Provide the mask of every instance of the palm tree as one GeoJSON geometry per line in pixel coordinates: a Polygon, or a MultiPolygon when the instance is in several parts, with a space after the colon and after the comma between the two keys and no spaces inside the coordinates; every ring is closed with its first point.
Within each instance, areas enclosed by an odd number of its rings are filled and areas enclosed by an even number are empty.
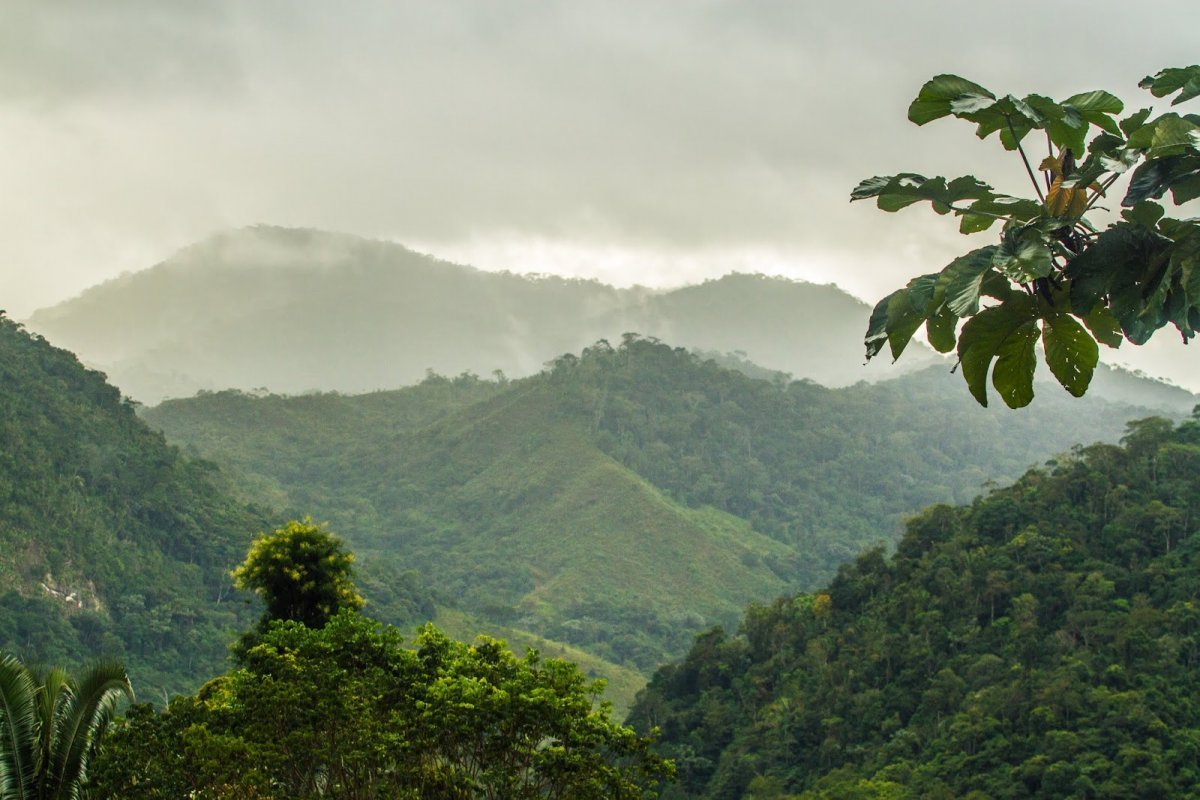
{"type": "Polygon", "coordinates": [[[114,661],[100,662],[84,671],[77,681],[60,668],[53,668],[38,676],[12,655],[0,655],[0,800],[78,800],[100,736],[110,721],[121,695],[133,701],[133,693],[125,667],[114,661]]]}

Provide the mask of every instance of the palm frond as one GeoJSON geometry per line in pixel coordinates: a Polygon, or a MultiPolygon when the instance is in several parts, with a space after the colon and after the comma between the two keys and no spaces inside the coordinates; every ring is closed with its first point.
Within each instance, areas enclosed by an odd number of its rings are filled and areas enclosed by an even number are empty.
{"type": "Polygon", "coordinates": [[[40,730],[38,711],[39,690],[33,675],[19,660],[7,653],[0,657],[0,800],[24,800],[32,795],[37,778],[40,730]]]}
{"type": "Polygon", "coordinates": [[[55,743],[48,766],[50,797],[54,800],[77,800],[92,756],[95,752],[99,737],[110,721],[122,696],[133,702],[134,695],[128,675],[123,665],[116,661],[109,660],[96,663],[84,672],[78,681],[71,684],[70,691],[64,698],[55,721],[55,743]]]}

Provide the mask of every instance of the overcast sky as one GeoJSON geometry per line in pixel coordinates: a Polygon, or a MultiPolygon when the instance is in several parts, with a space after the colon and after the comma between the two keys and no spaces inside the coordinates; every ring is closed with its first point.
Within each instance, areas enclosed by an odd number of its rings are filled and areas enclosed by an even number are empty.
{"type": "MultiPolygon", "coordinates": [[[[944,120],[919,130],[905,120],[906,107],[923,82],[937,72],[957,72],[1000,93],[1066,95],[1105,87],[1142,106],[1151,98],[1135,86],[1146,73],[1200,61],[1200,1],[1161,0],[1141,11],[1125,2],[755,1],[616,0],[557,2],[162,2],[158,0],[0,1],[0,306],[19,318],[120,273],[142,269],[215,230],[258,223],[324,228],[389,239],[444,257],[486,268],[588,276],[619,284],[678,285],[735,270],[766,272],[837,284],[872,302],[916,273],[933,271],[989,234],[964,242],[950,221],[914,208],[893,217],[847,197],[861,177],[905,171],[954,175],[971,172],[1001,188],[1021,191],[1024,172],[992,142],[979,143],[965,123],[944,120]]],[[[1200,389],[1200,344],[1184,348],[1166,331],[1139,365],[1200,389]]]]}

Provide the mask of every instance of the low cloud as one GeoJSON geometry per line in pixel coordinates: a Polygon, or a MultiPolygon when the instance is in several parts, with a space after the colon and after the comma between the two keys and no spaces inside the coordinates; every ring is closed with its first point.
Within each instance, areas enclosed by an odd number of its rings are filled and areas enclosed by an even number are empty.
{"type": "Polygon", "coordinates": [[[622,283],[673,283],[704,275],[730,253],[765,254],[763,272],[827,265],[826,279],[871,296],[915,271],[936,268],[961,244],[947,221],[912,210],[899,219],[847,201],[849,189],[862,177],[907,169],[932,173],[975,173],[1001,187],[1019,191],[1024,173],[992,143],[978,143],[969,128],[949,122],[918,130],[904,121],[905,107],[922,82],[937,71],[957,71],[1001,91],[1065,94],[1102,85],[1136,98],[1136,80],[1161,66],[1194,61],[1195,2],[1159,2],[1154,15],[1121,15],[1119,42],[1102,6],[1083,14],[1045,3],[849,2],[832,5],[762,2],[372,2],[338,5],[313,1],[182,4],[124,0],[104,2],[7,3],[0,31],[0,125],[9,141],[0,152],[0,171],[11,188],[0,201],[7,228],[0,245],[0,294],[17,314],[56,301],[123,270],[140,269],[216,229],[262,222],[327,228],[482,255],[485,265],[548,269],[547,252],[563,260],[557,272],[594,274],[622,283]]]}

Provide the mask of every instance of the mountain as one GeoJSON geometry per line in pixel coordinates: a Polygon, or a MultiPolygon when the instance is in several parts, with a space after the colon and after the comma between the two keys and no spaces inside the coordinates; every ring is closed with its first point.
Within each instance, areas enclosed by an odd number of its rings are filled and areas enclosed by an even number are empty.
{"type": "Polygon", "coordinates": [[[587,649],[607,660],[645,670],[685,650],[693,634],[716,623],[732,623],[747,602],[818,585],[862,550],[897,539],[904,518],[931,502],[966,502],[989,480],[1008,480],[1079,441],[1116,440],[1130,416],[1146,416],[1146,410],[1048,391],[1027,411],[979,408],[942,366],[878,384],[831,390],[809,381],[757,380],[664,343],[628,335],[615,347],[605,341],[554,361],[545,372],[523,380],[492,382],[469,375],[433,376],[408,389],[355,396],[328,394],[293,397],[227,391],[163,403],[142,413],[177,443],[234,471],[241,485],[292,515],[311,513],[345,535],[359,555],[364,576],[381,569],[417,571],[441,604],[587,649]]]}
{"type": "Polygon", "coordinates": [[[1161,418],[1131,424],[1121,446],[1096,444],[1073,452],[966,506],[932,506],[911,521],[892,558],[873,550],[843,568],[825,588],[749,608],[736,636],[715,629],[698,638],[686,658],[658,671],[630,717],[642,729],[660,727],[663,752],[677,759],[681,781],[664,798],[928,798],[1193,797],[1199,778],[1196,755],[1200,734],[1200,619],[1196,600],[1200,583],[1200,414],[1176,427],[1161,418]]]}
{"type": "Polygon", "coordinates": [[[691,348],[740,351],[760,365],[835,386],[890,376],[926,364],[933,355],[912,351],[902,365],[863,367],[861,336],[870,308],[836,288],[742,274],[671,292],[613,288],[593,281],[485,272],[421,255],[396,244],[319,231],[260,226],[219,234],[184,249],[158,265],[99,285],[64,303],[35,313],[26,324],[105,372],[127,395],[148,403],[205,390],[267,388],[286,393],[320,390],[359,392],[414,384],[430,369],[442,374],[503,372],[513,377],[534,374],[550,359],[632,330],[691,348]]]}
{"type": "Polygon", "coordinates": [[[231,499],[226,483],[213,464],[184,457],[136,416],[133,406],[97,372],[84,369],[74,357],[0,315],[0,583],[0,647],[34,663],[76,663],[102,655],[119,656],[127,661],[137,689],[147,700],[169,691],[191,690],[197,678],[223,668],[232,632],[251,624],[254,612],[231,589],[227,571],[242,560],[251,536],[267,527],[268,513],[231,499]]]}
{"type": "MultiPolygon", "coordinates": [[[[243,560],[252,537],[279,524],[285,518],[264,508],[274,498],[261,486],[238,484],[211,462],[184,455],[136,416],[135,406],[97,372],[84,368],[73,355],[0,315],[0,582],[0,648],[32,664],[77,664],[102,656],[118,657],[127,664],[140,699],[163,703],[173,693],[193,691],[200,681],[225,670],[229,644],[258,618],[257,602],[232,588],[229,571],[243,560]]],[[[431,620],[468,641],[480,633],[500,634],[516,648],[531,647],[578,662],[591,675],[610,679],[608,698],[624,711],[645,676],[555,640],[448,608],[437,609],[422,577],[402,563],[375,561],[357,576],[372,615],[407,628],[431,620]]],[[[454,407],[454,383],[447,381],[450,392],[431,392],[409,407],[407,421],[414,424],[454,407]]],[[[322,402],[323,397],[297,398],[299,404],[322,402]]],[[[397,426],[405,425],[405,415],[389,415],[397,426]]],[[[726,617],[736,618],[736,607],[728,605],[726,617]]],[[[379,395],[364,398],[367,410],[379,395]]]]}
{"type": "Polygon", "coordinates": [[[1163,413],[1186,417],[1200,402],[1200,396],[1174,384],[1149,376],[1139,371],[1132,371],[1116,365],[1099,364],[1089,390],[1109,400],[1147,407],[1163,413]]]}

